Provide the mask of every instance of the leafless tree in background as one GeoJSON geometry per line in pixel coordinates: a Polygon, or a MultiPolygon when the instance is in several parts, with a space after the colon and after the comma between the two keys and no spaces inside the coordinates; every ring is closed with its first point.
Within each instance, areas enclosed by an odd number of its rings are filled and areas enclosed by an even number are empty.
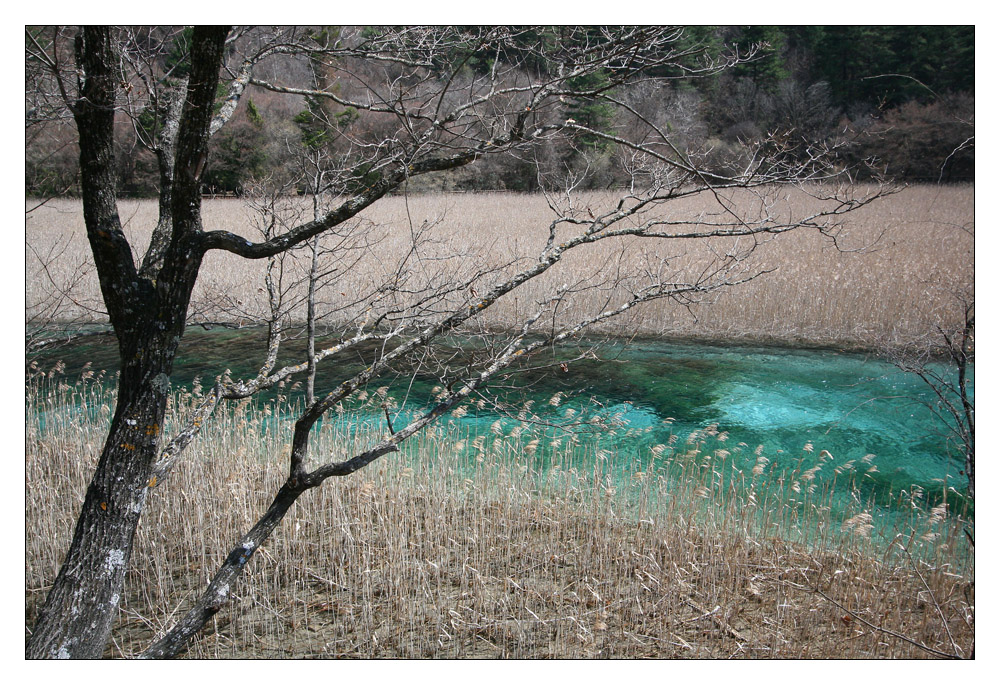
{"type": "Polygon", "coordinates": [[[973,388],[973,369],[975,361],[975,297],[971,290],[952,293],[954,306],[958,311],[958,317],[948,317],[949,321],[958,321],[954,326],[938,325],[921,340],[900,348],[890,349],[885,356],[898,368],[919,378],[933,394],[933,400],[925,404],[948,430],[948,441],[961,455],[968,484],[968,496],[974,500],[975,494],[975,402],[973,388]]]}
{"type": "MultiPolygon", "coordinates": [[[[287,480],[255,526],[240,539],[190,611],[143,653],[147,657],[174,657],[227,600],[244,567],[299,496],[330,478],[349,475],[389,453],[521,360],[655,300],[670,299],[683,305],[761,274],[746,262],[758,245],[794,229],[813,229],[835,238],[839,217],[877,198],[882,189],[855,190],[833,151],[784,133],[750,145],[727,171],[702,165],[712,151],[685,147],[665,124],[618,95],[624,88],[714,73],[754,54],[711,59],[677,27],[556,27],[540,39],[534,29],[426,27],[325,31],[296,28],[196,28],[192,31],[89,27],[28,31],[26,56],[35,96],[76,123],[86,232],[121,359],[118,401],[104,448],[85,498],[68,553],[25,646],[28,658],[99,658],[110,634],[143,505],[221,400],[243,398],[305,372],[335,354],[367,345],[378,351],[365,369],[317,389],[295,425],[287,480]],[[552,219],[525,254],[502,263],[478,259],[475,249],[451,261],[433,253],[432,225],[413,226],[406,249],[362,290],[345,294],[341,311],[351,313],[339,339],[297,364],[278,367],[282,304],[276,279],[282,257],[299,248],[342,252],[341,268],[351,269],[352,249],[367,250],[379,229],[358,219],[364,210],[417,177],[466,167],[492,155],[531,154],[557,138],[582,149],[609,149],[631,180],[616,202],[601,206],[582,205],[575,192],[575,171],[548,185],[552,219]],[[325,102],[330,113],[352,117],[319,166],[324,177],[308,191],[335,199],[302,221],[281,220],[281,209],[264,210],[268,228],[253,239],[203,225],[200,200],[211,138],[225,126],[250,88],[325,102]],[[191,296],[205,256],[221,252],[247,260],[273,260],[269,314],[273,324],[264,361],[252,379],[222,379],[173,437],[162,434],[173,363],[191,311],[191,296]],[[310,455],[310,435],[324,414],[400,364],[426,354],[437,340],[454,333],[479,334],[486,342],[472,364],[439,365],[443,391],[432,405],[358,454],[310,455]],[[116,192],[114,138],[116,126],[130,126],[157,161],[160,187],[159,218],[147,250],[138,258],[121,227],[116,192]],[[593,274],[562,280],[561,263],[601,242],[620,245],[618,260],[596,266],[593,274]],[[629,126],[606,131],[569,114],[593,103],[611,108],[629,126]],[[778,200],[782,188],[802,186],[818,200],[813,213],[790,216],[778,200]],[[500,331],[479,325],[486,311],[519,295],[518,320],[500,331]],[[710,256],[695,269],[678,270],[671,261],[686,243],[712,242],[710,256]],[[671,204],[703,193],[715,198],[717,211],[695,217],[669,212],[671,204]],[[584,308],[578,294],[600,292],[600,306],[584,308]],[[278,69],[281,61],[312,67],[278,69]]],[[[317,288],[327,275],[315,268],[305,275],[317,288]]],[[[496,233],[502,235],[505,217],[497,216],[496,233]]]]}

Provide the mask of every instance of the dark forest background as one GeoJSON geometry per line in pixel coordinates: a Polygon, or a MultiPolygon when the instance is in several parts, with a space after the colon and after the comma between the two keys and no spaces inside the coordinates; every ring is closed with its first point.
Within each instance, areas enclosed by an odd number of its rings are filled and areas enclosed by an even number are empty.
{"type": "MultiPolygon", "coordinates": [[[[759,59],[709,77],[691,78],[665,73],[616,89],[613,96],[633,109],[631,113],[599,98],[568,101],[560,115],[591,129],[627,138],[651,123],[670,131],[683,149],[690,150],[720,172],[740,166],[754,145],[783,138],[837,148],[845,166],[870,159],[890,176],[906,182],[974,182],[975,30],[970,26],[706,26],[688,28],[684,39],[711,56],[763,46],[759,59]]],[[[252,87],[228,126],[216,135],[205,181],[205,193],[240,194],[254,182],[306,191],[305,180],[297,180],[302,157],[328,148],[332,157],[357,133],[365,138],[382,127],[390,137],[394,123],[303,97],[289,97],[252,87]]],[[[626,162],[597,136],[555,136],[518,156],[489,156],[469,167],[412,184],[409,190],[538,190],[541,171],[546,178],[571,178],[585,188],[613,187],[627,179],[626,162]]],[[[55,117],[43,122],[31,120],[26,135],[26,194],[30,196],[75,195],[78,191],[78,153],[71,119],[55,117]]],[[[156,157],[141,144],[143,120],[123,117],[118,134],[118,182],[121,196],[154,196],[159,188],[156,157]]],[[[336,87],[317,64],[274,63],[273,82],[336,87]]],[[[170,33],[173,46],[168,56],[175,75],[183,75],[186,31],[170,33]]],[[[525,44],[560,40],[559,29],[536,27],[520,34],[525,44]]],[[[462,55],[470,79],[491,69],[491,55],[462,55]]],[[[523,67],[544,73],[549,66],[522,60],[523,67]]],[[[599,91],[601,75],[586,85],[599,91]]]]}

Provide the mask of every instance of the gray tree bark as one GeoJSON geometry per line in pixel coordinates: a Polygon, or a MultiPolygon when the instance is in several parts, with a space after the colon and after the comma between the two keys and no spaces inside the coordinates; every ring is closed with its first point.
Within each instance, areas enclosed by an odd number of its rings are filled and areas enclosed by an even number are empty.
{"type": "Polygon", "coordinates": [[[80,135],[81,179],[85,223],[109,316],[119,342],[121,369],[118,400],[109,434],[85,498],[67,556],[39,614],[26,647],[26,658],[100,658],[107,642],[121,596],[135,533],[149,489],[156,486],[150,475],[159,450],[171,372],[202,254],[192,237],[200,230],[200,177],[227,28],[197,29],[194,35],[190,84],[178,135],[177,172],[171,206],[174,230],[155,281],[138,273],[117,212],[113,158],[113,132],[117,81],[115,67],[119,59],[108,27],[87,27],[77,39],[78,62],[86,77],[74,113],[80,135]]]}

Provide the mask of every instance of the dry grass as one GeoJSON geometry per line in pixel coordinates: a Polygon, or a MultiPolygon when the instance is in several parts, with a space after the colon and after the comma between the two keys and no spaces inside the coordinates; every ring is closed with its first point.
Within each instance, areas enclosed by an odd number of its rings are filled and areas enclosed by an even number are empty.
{"type": "MultiPolygon", "coordinates": [[[[661,448],[652,462],[569,439],[556,451],[555,468],[537,471],[530,459],[533,433],[470,436],[454,425],[442,425],[416,439],[409,455],[388,458],[358,475],[306,494],[250,565],[233,603],[193,645],[190,656],[521,657],[923,657],[935,652],[968,656],[974,637],[974,561],[965,543],[960,518],[916,501],[910,514],[881,527],[880,512],[862,499],[834,503],[814,464],[833,474],[835,464],[805,463],[794,473],[737,469],[712,430],[661,448]]],[[[859,247],[882,235],[874,250],[839,253],[815,234],[795,233],[763,246],[754,259],[778,271],[688,310],[658,301],[614,332],[862,345],[911,339],[947,317],[948,287],[972,286],[973,187],[915,187],[851,216],[848,241],[859,247]]],[[[223,408],[146,507],[109,656],[131,656],[180,615],[238,538],[265,508],[286,473],[287,406],[240,404],[223,408]]],[[[369,210],[360,229],[378,239],[324,296],[329,310],[378,285],[411,244],[410,226],[440,219],[407,279],[425,286],[516,257],[543,243],[551,214],[539,196],[487,195],[391,197],[369,210]]],[[[109,423],[114,396],[94,381],[67,384],[58,375],[29,384],[26,394],[26,628],[57,571],[109,423]]],[[[27,226],[27,312],[102,320],[78,203],[57,201],[29,215],[27,226]],[[73,302],[53,308],[51,277],[58,285],[73,283],[73,302]],[[60,255],[47,274],[37,268],[36,255],[60,255]]],[[[207,258],[196,296],[195,316],[252,320],[265,312],[258,285],[264,265],[214,253],[207,258]]],[[[205,204],[206,225],[249,235],[249,215],[237,200],[218,200],[205,204]]],[[[500,301],[488,313],[488,325],[507,326],[546,288],[544,281],[500,301]]],[[[139,250],[155,219],[155,202],[122,202],[122,216],[139,250]]],[[[318,434],[316,452],[348,452],[371,436],[330,425],[318,434]]],[[[611,250],[568,260],[549,278],[577,282],[615,253],[611,250]]],[[[704,262],[707,246],[656,246],[682,273],[704,262]]],[[[576,298],[574,312],[604,305],[593,289],[576,298]]],[[[670,206],[680,216],[696,216],[705,206],[670,206]]],[[[643,258],[633,245],[625,245],[627,269],[643,258]]],[[[338,310],[350,322],[361,310],[355,304],[338,310]]],[[[176,396],[175,409],[191,403],[191,396],[176,396]]]]}
{"type": "MultiPolygon", "coordinates": [[[[409,454],[386,458],[362,473],[306,494],[251,562],[235,598],[192,645],[191,657],[618,657],[917,658],[931,655],[907,639],[943,653],[968,656],[974,640],[974,562],[964,542],[961,519],[917,502],[881,539],[879,513],[862,501],[832,506],[817,468],[777,474],[760,461],[750,473],[736,470],[723,435],[711,429],[653,449],[654,460],[640,463],[633,454],[594,451],[586,440],[566,440],[553,459],[558,466],[541,472],[531,467],[524,444],[540,437],[531,426],[476,436],[448,423],[422,435],[409,454]]],[[[273,422],[286,406],[241,404],[224,406],[165,483],[154,490],[144,513],[109,656],[132,655],[180,614],[260,512],[285,475],[288,422],[273,422]]],[[[56,571],[110,418],[113,394],[94,382],[69,382],[57,374],[29,382],[27,400],[26,628],[56,571]]],[[[349,451],[371,436],[331,424],[319,431],[316,453],[349,451]]],[[[171,406],[180,410],[194,401],[190,395],[176,395],[171,406]]],[[[817,456],[828,474],[850,470],[817,456]]]]}
{"type": "MultiPolygon", "coordinates": [[[[947,323],[954,310],[951,292],[972,287],[973,270],[974,187],[917,186],[888,197],[848,217],[842,238],[848,247],[872,246],[862,252],[840,252],[816,232],[800,231],[763,244],[749,265],[777,271],[717,295],[688,309],[664,300],[650,304],[630,319],[613,325],[610,332],[867,346],[911,340],[924,334],[930,324],[947,323]]],[[[406,267],[407,288],[418,289],[529,255],[544,243],[552,214],[541,196],[505,194],[391,196],[371,207],[345,240],[356,249],[345,252],[352,268],[336,277],[321,298],[321,314],[332,312],[332,321],[353,322],[371,302],[354,303],[395,272],[412,245],[411,229],[432,222],[418,259],[411,258],[406,267]]],[[[73,284],[75,304],[65,303],[58,316],[100,318],[100,293],[88,256],[79,204],[57,200],[29,215],[27,226],[27,312],[44,312],[54,290],[34,255],[63,254],[51,272],[56,284],[73,284]]],[[[666,257],[680,276],[700,270],[714,251],[731,250],[731,243],[679,244],[661,240],[623,243],[612,240],[568,258],[544,278],[502,299],[486,313],[483,323],[494,328],[514,325],[532,303],[550,293],[554,284],[596,285],[617,267],[620,252],[625,273],[635,275],[652,256],[666,257]],[[595,265],[607,265],[605,271],[595,274],[595,265]]],[[[265,315],[267,300],[260,286],[264,262],[250,262],[215,252],[207,257],[191,309],[197,318],[252,321],[265,315]]],[[[253,215],[240,200],[215,200],[204,203],[205,227],[253,236],[253,215]]],[[[156,216],[154,201],[122,201],[122,218],[137,249],[143,249],[156,216]]],[[[605,294],[597,288],[581,292],[562,313],[568,319],[605,307],[605,294]]],[[[688,219],[719,210],[701,198],[667,205],[662,214],[688,219]]],[[[814,205],[806,195],[793,193],[780,200],[778,214],[802,212],[814,205]]],[[[596,193],[578,199],[596,207],[605,206],[616,196],[596,193]]],[[[306,259],[304,252],[287,271],[301,273],[306,259]]],[[[402,294],[378,305],[407,304],[402,294]]],[[[450,307],[470,295],[459,291],[449,301],[450,307]]],[[[496,274],[481,278],[480,292],[496,274]]]]}

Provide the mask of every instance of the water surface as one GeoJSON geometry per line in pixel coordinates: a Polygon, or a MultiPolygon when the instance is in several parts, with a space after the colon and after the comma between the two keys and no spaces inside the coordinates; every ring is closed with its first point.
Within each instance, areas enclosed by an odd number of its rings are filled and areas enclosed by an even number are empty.
{"type": "MultiPolygon", "coordinates": [[[[964,490],[962,465],[948,438],[948,428],[930,410],[935,396],[922,381],[868,355],[828,350],[643,341],[603,346],[599,358],[558,364],[573,357],[573,349],[546,352],[549,358],[532,360],[547,368],[513,375],[488,394],[510,408],[499,414],[487,405],[448,419],[472,435],[509,435],[518,424],[517,411],[528,405],[528,416],[550,423],[575,423],[566,417],[602,416],[606,425],[575,438],[591,446],[581,454],[611,454],[625,467],[642,469],[656,454],[655,446],[670,446],[670,454],[681,452],[693,434],[704,450],[726,449],[732,468],[749,472],[763,455],[770,469],[794,468],[817,458],[823,449],[839,464],[854,464],[863,494],[889,501],[902,490],[942,491],[948,485],[964,490]]],[[[191,331],[183,341],[173,379],[175,386],[188,385],[198,376],[206,386],[228,368],[234,377],[252,376],[263,345],[260,331],[191,331]]],[[[430,403],[436,379],[400,374],[390,392],[398,401],[397,426],[430,403]]],[[[70,378],[85,362],[113,371],[117,362],[115,345],[92,341],[53,352],[66,362],[70,378]]],[[[529,434],[544,436],[531,451],[536,465],[543,468],[570,433],[550,427],[529,434]]],[[[331,386],[371,362],[364,353],[324,362],[339,374],[321,379],[316,388],[331,386]]],[[[293,359],[297,343],[290,344],[288,353],[293,359]]],[[[388,384],[380,379],[371,389],[388,384]]]]}

